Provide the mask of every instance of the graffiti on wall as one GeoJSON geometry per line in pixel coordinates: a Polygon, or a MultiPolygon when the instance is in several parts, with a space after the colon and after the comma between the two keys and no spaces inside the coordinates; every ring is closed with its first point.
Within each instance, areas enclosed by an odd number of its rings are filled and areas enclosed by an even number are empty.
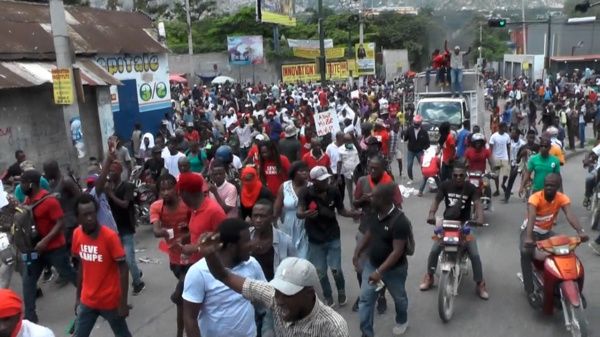
{"type": "Polygon", "coordinates": [[[86,153],[85,152],[85,146],[81,124],[81,121],[79,117],[75,117],[70,120],[70,126],[71,136],[72,142],[76,149],[78,154],[78,158],[84,158],[86,153]]]}

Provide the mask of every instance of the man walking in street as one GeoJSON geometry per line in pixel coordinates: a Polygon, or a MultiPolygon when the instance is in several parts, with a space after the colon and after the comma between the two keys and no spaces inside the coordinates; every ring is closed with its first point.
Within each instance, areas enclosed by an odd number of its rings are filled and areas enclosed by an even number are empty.
{"type": "Polygon", "coordinates": [[[75,337],[89,337],[94,327],[98,316],[102,316],[109,324],[116,337],[131,337],[126,321],[129,311],[127,300],[128,288],[128,270],[126,261],[126,255],[118,235],[113,231],[97,222],[97,203],[93,196],[84,193],[77,202],[77,214],[80,225],[73,233],[73,245],[71,251],[80,261],[76,300],[77,316],[75,331],[75,337]]]}
{"type": "Polygon", "coordinates": [[[117,226],[120,239],[125,249],[127,263],[132,276],[133,295],[137,295],[145,288],[145,284],[142,280],[142,273],[138,268],[135,256],[135,246],[134,239],[136,219],[135,216],[135,208],[133,202],[133,195],[135,187],[131,182],[121,180],[122,172],[123,168],[119,162],[114,162],[110,165],[109,172],[109,184],[105,190],[111,210],[117,226]]]}
{"type": "Polygon", "coordinates": [[[38,322],[35,302],[36,298],[37,282],[44,268],[48,264],[52,265],[63,279],[75,284],[75,273],[70,264],[67,250],[65,237],[63,233],[63,212],[58,200],[48,192],[40,188],[39,184],[41,176],[40,172],[33,170],[23,172],[21,179],[21,188],[26,196],[25,205],[35,206],[32,210],[39,241],[33,243],[35,251],[27,255],[27,259],[23,261],[24,269],[22,274],[23,280],[23,295],[25,306],[25,318],[34,323],[38,322]]]}
{"type": "Polygon", "coordinates": [[[498,168],[497,175],[494,179],[496,187],[496,192],[492,195],[499,196],[500,194],[500,184],[504,192],[506,189],[506,183],[510,175],[510,166],[509,162],[510,152],[510,145],[511,139],[507,132],[507,124],[501,122],[498,132],[494,133],[489,140],[490,150],[492,151],[494,164],[498,168]],[[501,185],[499,182],[501,176],[501,185]]]}
{"type": "Polygon", "coordinates": [[[429,136],[426,130],[421,128],[422,118],[420,115],[415,115],[413,119],[413,124],[407,128],[404,138],[407,142],[407,172],[409,180],[408,184],[411,184],[413,180],[413,173],[412,168],[415,157],[420,166],[422,156],[425,150],[429,148],[430,144],[429,136]]]}
{"type": "Polygon", "coordinates": [[[309,242],[308,260],[317,268],[326,304],[330,306],[334,305],[331,287],[327,273],[330,267],[338,292],[338,305],[343,307],[347,302],[345,290],[345,282],[341,264],[341,250],[340,229],[335,212],[344,217],[359,217],[362,212],[345,209],[339,190],[329,184],[331,175],[324,166],[316,166],[309,172],[313,185],[305,188],[300,193],[297,215],[298,219],[306,219],[305,226],[309,242]]]}
{"type": "Polygon", "coordinates": [[[373,323],[374,317],[374,304],[378,296],[377,291],[385,285],[392,296],[396,310],[395,325],[392,332],[395,337],[404,334],[408,326],[407,310],[408,302],[405,286],[408,265],[407,252],[411,234],[411,224],[407,217],[396,206],[393,201],[394,192],[398,190],[396,185],[392,183],[376,185],[373,191],[372,206],[377,215],[369,225],[362,240],[358,242],[353,259],[356,268],[358,268],[358,258],[364,249],[369,249],[368,258],[363,265],[361,292],[359,307],[360,326],[363,336],[374,337],[373,323]]]}
{"type": "MultiPolygon", "coordinates": [[[[185,278],[183,297],[184,303],[184,324],[187,337],[198,337],[202,336],[219,337],[239,337],[256,336],[255,313],[252,303],[220,281],[209,269],[206,259],[202,259],[190,268],[185,278]]],[[[249,225],[241,219],[227,219],[220,224],[218,229],[220,241],[219,248],[209,252],[233,273],[256,280],[265,281],[265,277],[260,265],[250,254],[250,238],[249,225]]]]}

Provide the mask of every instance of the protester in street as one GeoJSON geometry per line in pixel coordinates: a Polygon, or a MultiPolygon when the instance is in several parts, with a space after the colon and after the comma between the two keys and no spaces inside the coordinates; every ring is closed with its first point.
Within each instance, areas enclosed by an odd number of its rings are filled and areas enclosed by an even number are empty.
{"type": "Polygon", "coordinates": [[[190,164],[190,168],[192,172],[199,173],[204,173],[208,165],[208,162],[206,152],[204,149],[201,149],[198,141],[191,141],[188,151],[186,152],[186,156],[190,164]]]}
{"type": "Polygon", "coordinates": [[[310,170],[310,175],[313,185],[304,188],[300,194],[297,216],[301,219],[305,219],[305,226],[309,242],[308,259],[317,268],[326,304],[330,306],[334,305],[331,286],[327,274],[329,268],[335,281],[338,294],[338,305],[343,307],[347,302],[345,290],[345,281],[341,265],[341,252],[340,229],[336,216],[336,212],[343,217],[352,217],[356,218],[362,214],[358,211],[349,210],[345,208],[338,189],[328,184],[331,177],[326,167],[317,166],[310,170]]]}
{"type": "Polygon", "coordinates": [[[307,258],[308,252],[308,240],[304,224],[306,220],[298,218],[296,213],[298,206],[300,193],[308,184],[308,176],[309,172],[308,167],[303,161],[298,161],[293,163],[290,169],[290,180],[286,181],[280,188],[276,197],[274,205],[275,218],[281,218],[281,224],[279,228],[285,233],[290,236],[296,250],[298,257],[307,258]]]}
{"type": "Polygon", "coordinates": [[[267,187],[274,196],[276,194],[279,188],[287,178],[288,176],[290,165],[290,161],[284,156],[279,154],[279,151],[275,142],[271,141],[265,141],[267,142],[260,143],[258,148],[259,150],[258,163],[255,163],[260,179],[267,187]]]}
{"type": "Polygon", "coordinates": [[[297,137],[297,128],[293,125],[288,125],[284,131],[285,138],[280,140],[278,145],[281,154],[288,158],[289,162],[291,163],[301,159],[300,154],[301,145],[297,137]]]}
{"type": "Polygon", "coordinates": [[[394,299],[396,313],[395,322],[392,332],[395,337],[404,334],[408,326],[407,308],[408,303],[405,285],[408,267],[407,252],[412,230],[410,222],[401,210],[397,208],[394,202],[394,196],[398,189],[394,183],[381,183],[374,187],[372,194],[372,208],[376,215],[368,225],[363,238],[359,239],[353,258],[353,262],[356,268],[362,268],[362,280],[359,307],[360,327],[364,336],[374,336],[373,326],[374,316],[374,304],[379,295],[377,291],[382,282],[394,299]],[[359,257],[368,247],[368,259],[365,259],[363,266],[359,266],[359,257]]]}
{"type": "Polygon", "coordinates": [[[551,140],[545,136],[544,136],[540,138],[539,145],[539,152],[528,159],[526,170],[524,171],[519,192],[519,196],[522,196],[527,186],[532,182],[531,188],[531,192],[534,193],[543,189],[545,177],[551,173],[560,173],[560,162],[558,158],[549,154],[549,150],[551,146],[551,140]]]}
{"type": "MultiPolygon", "coordinates": [[[[259,263],[268,282],[273,279],[275,272],[281,261],[288,257],[293,257],[297,255],[295,247],[290,237],[282,231],[273,226],[275,220],[274,215],[273,203],[269,200],[265,199],[261,199],[253,206],[251,221],[252,227],[250,231],[252,252],[251,254],[259,263]]],[[[257,310],[257,324],[258,336],[265,337],[274,336],[272,311],[259,306],[254,308],[257,310]]]]}
{"type": "Polygon", "coordinates": [[[109,183],[105,190],[112,213],[116,223],[120,240],[125,250],[128,267],[132,277],[132,295],[139,295],[144,289],[146,284],[142,280],[142,272],[139,270],[135,256],[135,243],[134,238],[136,223],[135,209],[133,200],[135,187],[133,184],[127,181],[122,181],[121,178],[123,168],[119,162],[113,162],[109,167],[109,183]]]}
{"type": "Polygon", "coordinates": [[[128,269],[126,261],[126,255],[118,235],[114,232],[98,223],[97,218],[97,202],[91,195],[83,194],[77,201],[77,215],[80,225],[73,233],[73,245],[70,251],[78,258],[80,265],[77,286],[76,308],[77,312],[75,335],[79,337],[89,337],[94,327],[98,316],[102,316],[109,324],[115,336],[122,337],[132,337],[125,320],[129,313],[128,299],[128,269]]]}
{"type": "Polygon", "coordinates": [[[191,215],[191,211],[180,198],[177,193],[177,183],[176,178],[168,174],[162,176],[158,182],[160,199],[154,202],[150,208],[150,223],[152,224],[155,237],[163,239],[169,256],[169,267],[173,274],[178,281],[174,290],[171,296],[171,301],[175,303],[177,307],[177,337],[183,337],[183,302],[182,298],[184,277],[191,264],[187,255],[183,254],[182,249],[183,245],[190,244],[190,235],[188,225],[191,215]]]}
{"type": "Polygon", "coordinates": [[[429,136],[426,130],[421,128],[422,122],[422,117],[419,115],[414,115],[412,125],[408,127],[404,136],[405,141],[407,141],[407,174],[409,179],[408,184],[412,184],[413,180],[413,172],[412,170],[415,157],[420,166],[421,162],[421,159],[423,155],[423,151],[429,148],[430,144],[429,136]]]}
{"type": "Polygon", "coordinates": [[[306,163],[310,170],[317,166],[322,166],[326,168],[330,173],[331,162],[330,158],[322,149],[322,138],[314,137],[311,141],[311,149],[307,154],[303,156],[302,161],[306,163]]]}
{"type": "Polygon", "coordinates": [[[438,152],[441,153],[441,165],[440,178],[441,182],[443,182],[450,179],[454,162],[456,158],[456,139],[454,135],[451,131],[449,122],[442,122],[439,128],[440,137],[438,141],[438,152]]]}
{"type": "Polygon", "coordinates": [[[31,253],[24,252],[28,255],[23,260],[23,270],[22,274],[23,290],[23,296],[25,307],[24,318],[35,323],[39,321],[36,311],[36,299],[37,283],[46,265],[51,265],[58,272],[60,277],[75,285],[75,273],[69,262],[69,255],[64,234],[63,212],[58,200],[47,191],[41,189],[39,185],[41,173],[35,170],[31,170],[23,173],[21,177],[21,183],[23,191],[26,196],[25,204],[33,206],[33,217],[40,240],[32,243],[35,251],[31,253]]]}
{"type": "MultiPolygon", "coordinates": [[[[206,259],[202,259],[191,267],[186,274],[183,293],[184,321],[186,336],[191,337],[209,336],[214,337],[243,337],[256,336],[255,311],[250,301],[224,284],[209,269],[206,259]]],[[[257,260],[250,256],[251,245],[249,225],[240,219],[227,219],[218,224],[218,229],[220,241],[219,248],[208,252],[200,250],[201,254],[214,255],[224,267],[241,276],[265,282],[265,277],[260,265],[257,260]]],[[[206,240],[203,235],[200,240],[206,240]]]]}
{"type": "Polygon", "coordinates": [[[265,199],[274,200],[274,197],[269,188],[262,183],[255,168],[250,166],[244,167],[241,172],[241,181],[242,179],[240,197],[240,217],[244,220],[251,216],[252,209],[258,199],[265,199]]]}
{"type": "Polygon", "coordinates": [[[355,168],[360,164],[359,152],[354,143],[354,136],[350,133],[345,133],[343,140],[344,144],[339,149],[338,174],[340,178],[345,180],[345,184],[351,207],[353,204],[353,186],[354,178],[353,176],[355,168]]]}
{"type": "Polygon", "coordinates": [[[20,177],[23,172],[20,166],[27,158],[25,152],[22,150],[16,150],[15,155],[16,162],[10,165],[3,179],[4,183],[8,184],[12,184],[19,181],[20,177]]]}
{"type": "Polygon", "coordinates": [[[519,174],[519,160],[518,156],[520,152],[522,147],[525,145],[525,141],[521,137],[519,129],[515,127],[511,130],[510,139],[510,164],[511,166],[509,178],[505,189],[504,200],[507,203],[512,193],[512,188],[516,179],[519,174]]]}
{"type": "Polygon", "coordinates": [[[142,135],[141,124],[139,123],[135,123],[134,126],[134,130],[132,131],[131,140],[130,138],[131,144],[132,152],[137,164],[141,163],[142,158],[141,155],[141,150],[140,152],[142,141],[142,135]]]}
{"type": "Polygon", "coordinates": [[[403,161],[403,155],[401,141],[401,126],[400,122],[394,120],[391,126],[390,135],[390,145],[389,154],[387,160],[391,172],[393,162],[396,161],[398,165],[399,172],[398,181],[401,181],[402,177],[403,161]]]}
{"type": "Polygon", "coordinates": [[[164,173],[168,172],[165,166],[165,160],[161,156],[162,148],[156,146],[151,149],[151,156],[144,164],[142,170],[145,177],[150,177],[155,182],[157,182],[159,177],[164,173]]]}
{"type": "Polygon", "coordinates": [[[212,164],[210,175],[210,180],[208,183],[208,188],[211,198],[217,201],[224,211],[228,218],[237,218],[239,213],[238,204],[238,191],[234,185],[226,180],[226,171],[225,164],[219,160],[215,160],[212,164]]]}
{"type": "Polygon", "coordinates": [[[330,162],[328,167],[331,172],[333,177],[333,181],[339,188],[342,199],[343,201],[345,194],[345,181],[342,176],[338,172],[338,165],[340,158],[339,151],[344,143],[343,139],[344,135],[343,131],[339,131],[335,134],[335,138],[326,148],[325,154],[329,157],[330,162]]]}
{"type": "MultiPolygon", "coordinates": [[[[93,196],[96,200],[98,204],[97,215],[99,223],[112,229],[113,231],[118,232],[117,225],[113,216],[106,191],[110,169],[111,166],[116,159],[115,152],[110,150],[109,146],[109,152],[106,154],[104,163],[101,170],[100,174],[91,174],[87,177],[86,182],[91,189],[85,192],[93,196]]],[[[111,144],[110,140],[108,144],[111,144]]]]}
{"type": "Polygon", "coordinates": [[[10,289],[0,289],[0,303],[3,303],[0,307],[0,336],[5,337],[55,337],[54,333],[49,329],[43,326],[34,323],[28,320],[23,318],[23,303],[17,294],[10,289]]]}
{"type": "Polygon", "coordinates": [[[120,139],[116,139],[116,146],[115,150],[116,154],[116,160],[120,162],[123,168],[121,175],[121,179],[124,181],[127,181],[133,167],[132,160],[128,149],[124,145],[124,140],[120,139]]]}
{"type": "Polygon", "coordinates": [[[178,162],[180,158],[184,158],[187,156],[178,150],[176,138],[172,137],[169,141],[166,148],[162,151],[162,158],[164,161],[164,166],[169,173],[177,178],[180,174],[178,166],[178,162]]]}
{"type": "Polygon", "coordinates": [[[493,156],[493,162],[497,168],[496,171],[497,175],[494,178],[496,189],[493,195],[498,197],[500,194],[500,186],[501,186],[504,192],[505,192],[507,188],[506,183],[510,175],[510,165],[509,161],[510,155],[511,138],[507,132],[507,124],[501,122],[498,133],[497,131],[490,137],[489,143],[493,156]]]}
{"type": "Polygon", "coordinates": [[[203,238],[199,248],[202,254],[206,256],[206,262],[211,273],[216,279],[254,303],[258,303],[273,310],[275,336],[294,337],[300,336],[315,337],[329,336],[334,337],[349,337],[349,330],[346,322],[341,315],[320,301],[317,295],[318,279],[316,268],[308,261],[300,258],[290,257],[281,261],[275,273],[273,280],[268,283],[255,280],[249,277],[245,277],[242,273],[228,268],[217,255],[221,249],[223,239],[212,233],[206,233],[203,238]]]}

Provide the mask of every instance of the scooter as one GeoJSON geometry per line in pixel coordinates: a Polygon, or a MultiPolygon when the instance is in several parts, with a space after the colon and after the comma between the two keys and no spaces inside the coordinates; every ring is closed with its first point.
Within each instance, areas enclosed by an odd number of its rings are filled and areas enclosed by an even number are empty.
{"type": "Polygon", "coordinates": [[[433,231],[436,235],[432,238],[438,241],[440,245],[443,249],[440,255],[440,268],[441,274],[439,278],[438,297],[438,312],[440,317],[444,323],[449,322],[452,317],[454,309],[454,299],[458,294],[458,290],[463,277],[469,274],[469,260],[466,248],[466,242],[472,240],[470,222],[467,222],[463,225],[461,221],[442,220],[442,227],[438,227],[433,231]]]}
{"type": "Polygon", "coordinates": [[[562,309],[565,327],[573,337],[583,337],[588,336],[588,327],[584,312],[586,305],[585,299],[582,294],[584,279],[584,267],[574,251],[582,242],[579,236],[571,237],[559,235],[536,242],[537,251],[532,262],[533,266],[534,295],[538,303],[542,303],[543,312],[551,316],[555,308],[562,309]]]}
{"type": "Polygon", "coordinates": [[[137,166],[132,170],[131,181],[135,185],[134,196],[134,202],[137,224],[149,224],[149,208],[152,203],[157,200],[156,191],[153,180],[149,177],[143,177],[143,170],[141,166],[137,166]]]}
{"type": "Polygon", "coordinates": [[[489,182],[493,177],[491,173],[486,173],[479,171],[468,171],[468,178],[470,183],[479,189],[480,195],[480,199],[484,210],[492,210],[492,195],[491,188],[489,182]]]}

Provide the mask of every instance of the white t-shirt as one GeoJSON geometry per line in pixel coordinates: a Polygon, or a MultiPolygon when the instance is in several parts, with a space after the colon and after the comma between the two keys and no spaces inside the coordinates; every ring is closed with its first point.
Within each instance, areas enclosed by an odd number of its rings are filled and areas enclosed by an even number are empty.
{"type": "Polygon", "coordinates": [[[40,325],[31,322],[27,320],[22,320],[22,325],[20,330],[16,337],[55,337],[54,333],[50,329],[40,325]]]}
{"type": "Polygon", "coordinates": [[[500,136],[500,133],[496,132],[491,137],[489,141],[489,145],[493,145],[493,154],[496,159],[505,160],[509,159],[508,153],[507,146],[510,142],[510,136],[506,132],[500,136]]]}
{"type": "Polygon", "coordinates": [[[511,139],[511,144],[510,142],[511,148],[511,153],[510,155],[511,165],[516,165],[516,161],[518,153],[520,149],[524,144],[525,146],[525,141],[520,138],[516,141],[515,141],[511,139]]]}
{"type": "Polygon", "coordinates": [[[179,159],[185,157],[185,154],[179,152],[175,155],[171,155],[170,152],[169,152],[161,154],[163,159],[164,159],[164,167],[166,168],[170,175],[174,176],[176,178],[179,176],[180,172],[178,167],[178,163],[179,159]]]}
{"type": "MultiPolygon", "coordinates": [[[[213,277],[204,258],[193,265],[186,274],[182,296],[185,301],[203,305],[197,318],[201,336],[220,337],[243,337],[256,335],[255,314],[252,303],[213,277]]],[[[248,261],[242,262],[230,270],[234,273],[243,277],[261,281],[266,281],[262,268],[255,258],[250,257],[248,261]]]]}
{"type": "Polygon", "coordinates": [[[340,155],[339,154],[339,147],[334,143],[336,142],[333,142],[327,146],[326,150],[326,154],[329,156],[330,160],[330,167],[333,174],[337,174],[337,167],[340,155]]]}

